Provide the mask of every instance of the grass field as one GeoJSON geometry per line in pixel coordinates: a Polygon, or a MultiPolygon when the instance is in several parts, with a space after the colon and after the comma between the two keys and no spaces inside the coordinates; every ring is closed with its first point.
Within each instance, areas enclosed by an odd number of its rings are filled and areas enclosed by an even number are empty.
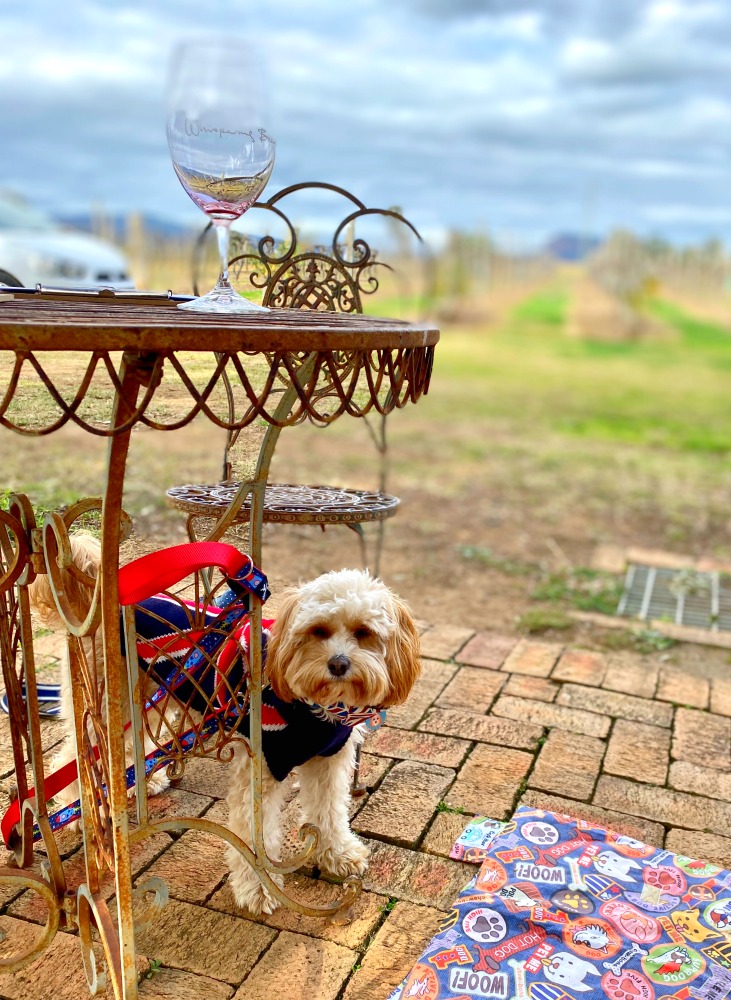
{"type": "MultiPolygon", "coordinates": [[[[711,555],[731,562],[731,472],[727,456],[731,446],[731,332],[676,305],[669,293],[649,305],[653,332],[646,337],[610,340],[572,333],[569,321],[582,275],[566,270],[543,287],[508,296],[484,324],[443,327],[430,392],[417,406],[409,406],[389,419],[391,489],[403,499],[403,510],[390,526],[383,570],[426,619],[460,619],[474,627],[510,628],[534,615],[549,629],[568,624],[560,616],[573,607],[611,610],[618,584],[588,569],[597,543],[664,548],[691,555],[711,555]],[[462,586],[444,591],[445,574],[458,576],[462,586]]],[[[134,435],[127,486],[127,506],[143,535],[160,541],[180,538],[182,519],[164,506],[164,488],[174,483],[218,479],[223,435],[202,424],[167,434],[141,431],[134,435]]],[[[48,439],[23,441],[5,431],[0,437],[4,488],[25,489],[45,507],[99,492],[103,481],[104,444],[70,430],[48,439]]],[[[363,487],[376,483],[377,461],[362,423],[342,418],[325,431],[303,426],[282,434],[273,476],[280,481],[331,482],[363,487]]],[[[348,532],[329,531],[324,544],[318,531],[278,529],[268,538],[267,553],[274,579],[289,580],[357,560],[357,549],[348,532]]]]}

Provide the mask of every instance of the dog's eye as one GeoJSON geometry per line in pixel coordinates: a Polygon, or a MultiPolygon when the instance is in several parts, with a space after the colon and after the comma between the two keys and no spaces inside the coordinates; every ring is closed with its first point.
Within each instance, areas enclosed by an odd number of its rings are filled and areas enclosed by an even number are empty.
{"type": "Polygon", "coordinates": [[[370,638],[373,634],[371,630],[366,626],[360,626],[355,629],[353,633],[355,638],[360,641],[366,640],[370,638]]]}
{"type": "Polygon", "coordinates": [[[332,633],[326,626],[322,625],[316,625],[310,630],[310,634],[314,637],[323,640],[329,639],[332,633]]]}

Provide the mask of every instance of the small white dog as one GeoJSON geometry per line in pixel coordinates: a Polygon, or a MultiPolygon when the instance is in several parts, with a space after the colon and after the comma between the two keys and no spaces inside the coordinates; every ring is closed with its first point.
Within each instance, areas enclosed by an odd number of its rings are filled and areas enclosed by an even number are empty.
{"type": "MultiPolygon", "coordinates": [[[[364,872],[369,850],[349,829],[349,802],[356,747],[363,737],[361,722],[382,709],[405,702],[421,670],[418,633],[407,606],[379,580],[360,570],[345,570],[326,574],[284,594],[276,621],[268,623],[262,713],[264,843],[269,858],[279,861],[283,837],[281,815],[286,795],[285,777],[293,770],[297,771],[302,822],[314,824],[321,833],[311,861],[319,867],[339,877],[364,872]]],[[[245,747],[238,745],[232,762],[228,794],[230,829],[246,842],[250,841],[251,823],[250,759],[245,747]]],[[[237,904],[256,914],[273,912],[278,902],[239,853],[231,848],[228,853],[232,888],[237,904]]],[[[97,576],[100,560],[100,545],[91,535],[71,535],[73,561],[91,580],[97,576]]],[[[53,763],[54,770],[74,756],[73,716],[68,662],[62,677],[62,716],[67,724],[68,738],[53,763]]],[[[47,577],[39,576],[30,588],[32,606],[50,626],[61,626],[47,577]]],[[[91,589],[80,584],[71,592],[71,583],[66,595],[83,616],[91,598],[91,589]]],[[[160,792],[169,784],[163,769],[148,778],[148,795],[160,792]]],[[[176,732],[173,697],[164,716],[158,716],[158,727],[176,732]]],[[[100,658],[100,635],[84,641],[90,655],[100,658]]],[[[79,793],[76,783],[56,799],[63,804],[73,801],[79,793]]],[[[158,682],[148,673],[145,686],[149,697],[158,682]]],[[[237,731],[248,733],[248,717],[237,731]]]]}
{"type": "MultiPolygon", "coordinates": [[[[348,715],[347,707],[380,709],[404,703],[420,673],[419,636],[407,606],[382,583],[364,571],[345,570],[326,574],[285,594],[276,620],[271,627],[265,669],[269,686],[263,693],[262,726],[263,751],[266,764],[263,781],[265,846],[269,857],[279,861],[282,842],[281,813],[285,796],[284,777],[297,767],[301,820],[315,825],[321,833],[311,861],[319,867],[335,875],[361,874],[367,866],[368,848],[349,829],[350,792],[356,748],[364,734],[352,724],[364,715],[363,711],[348,715]]],[[[256,914],[272,912],[278,903],[237,851],[227,853],[231,872],[230,882],[237,904],[256,914]]],[[[249,756],[238,750],[234,762],[234,776],[228,794],[230,828],[246,841],[251,823],[249,756]]]]}

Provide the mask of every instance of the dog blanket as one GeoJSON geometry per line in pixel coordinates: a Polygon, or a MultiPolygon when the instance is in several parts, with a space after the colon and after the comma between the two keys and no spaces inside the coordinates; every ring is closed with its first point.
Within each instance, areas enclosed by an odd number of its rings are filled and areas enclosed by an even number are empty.
{"type": "MultiPolygon", "coordinates": [[[[233,720],[238,714],[237,694],[245,684],[248,671],[247,657],[250,641],[250,625],[248,621],[235,631],[219,652],[214,665],[207,661],[188,674],[184,661],[204,634],[203,627],[210,627],[222,610],[214,606],[200,609],[205,617],[205,626],[197,629],[190,629],[192,611],[196,608],[195,604],[160,594],[141,602],[135,608],[135,626],[137,633],[137,652],[141,669],[167,689],[182,703],[204,714],[214,705],[227,708],[233,720]]],[[[376,729],[384,714],[376,708],[351,708],[340,705],[321,706],[305,701],[285,702],[277,696],[270,686],[265,684],[262,691],[262,749],[270,771],[277,781],[283,781],[293,769],[316,756],[333,756],[344,746],[356,725],[363,724],[376,729]]],[[[273,619],[265,619],[262,623],[263,652],[266,657],[266,645],[273,619]]],[[[249,736],[249,714],[238,726],[242,735],[249,736]]]]}
{"type": "Polygon", "coordinates": [[[498,997],[507,1000],[577,1000],[608,997],[612,1000],[654,1000],[665,996],[681,1000],[721,1000],[731,994],[731,873],[715,865],[668,850],[661,850],[589,822],[523,806],[490,845],[479,873],[462,891],[434,937],[402,985],[392,993],[390,1000],[469,1000],[476,997],[498,997]]]}

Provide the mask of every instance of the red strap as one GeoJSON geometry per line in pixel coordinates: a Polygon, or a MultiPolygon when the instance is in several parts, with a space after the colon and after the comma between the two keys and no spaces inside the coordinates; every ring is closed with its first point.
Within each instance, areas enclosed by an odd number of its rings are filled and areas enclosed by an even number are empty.
{"type": "Polygon", "coordinates": [[[250,557],[233,546],[218,542],[195,542],[170,547],[144,556],[121,568],[119,572],[119,600],[123,606],[137,603],[167,589],[192,573],[212,566],[220,568],[228,577],[234,577],[247,562],[251,562],[250,557]]]}
{"type": "MultiPolygon", "coordinates": [[[[45,791],[47,801],[74,781],[78,775],[76,760],[71,760],[48,776],[45,783],[45,791]]],[[[10,840],[14,827],[20,822],[21,814],[21,804],[20,799],[16,798],[7,809],[0,822],[0,831],[6,847],[10,848],[10,840]]],[[[28,795],[25,801],[35,796],[35,788],[29,790],[28,795]]],[[[95,746],[94,751],[98,757],[98,751],[95,746]]]]}
{"type": "MultiPolygon", "coordinates": [[[[171,547],[144,556],[128,564],[119,571],[119,592],[120,604],[124,606],[137,603],[167,589],[194,572],[213,566],[220,568],[229,577],[234,577],[251,558],[233,546],[218,542],[194,542],[171,547]]],[[[46,799],[50,799],[78,777],[77,762],[73,760],[48,776],[45,783],[46,799]]],[[[21,800],[16,799],[5,812],[0,823],[0,830],[5,845],[9,846],[13,829],[20,821],[21,800]]],[[[27,797],[32,799],[36,790],[31,788],[27,797]]]]}

